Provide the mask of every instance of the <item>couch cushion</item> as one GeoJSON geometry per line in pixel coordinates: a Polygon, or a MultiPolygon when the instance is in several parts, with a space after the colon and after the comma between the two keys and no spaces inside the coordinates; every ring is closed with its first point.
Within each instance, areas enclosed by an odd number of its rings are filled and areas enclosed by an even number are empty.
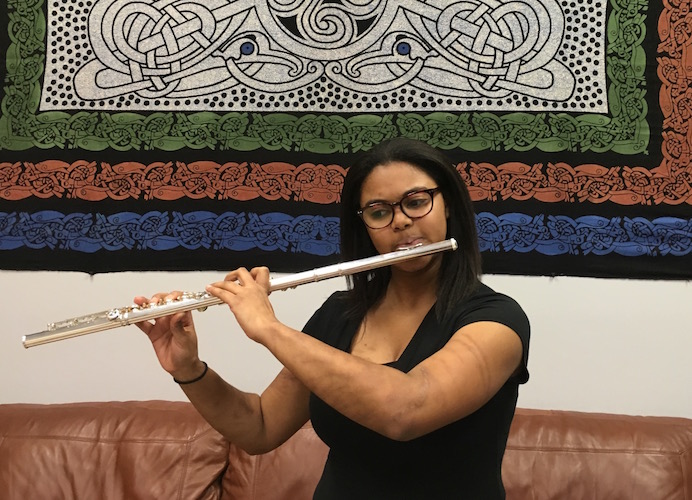
{"type": "Polygon", "coordinates": [[[518,409],[513,421],[503,464],[503,478],[509,499],[568,499],[688,500],[692,498],[692,420],[681,418],[631,416],[608,414],[518,409]]]}
{"type": "Polygon", "coordinates": [[[315,433],[309,421],[307,424],[277,449],[262,455],[251,456],[231,443],[230,452],[229,467],[223,479],[224,498],[236,500],[307,500],[312,499],[314,491],[321,476],[328,452],[328,448],[315,433]]]}
{"type": "Polygon", "coordinates": [[[220,477],[227,465],[228,443],[206,423],[189,403],[156,401],[144,402],[109,402],[42,405],[30,404],[0,404],[0,498],[6,500],[35,498],[46,499],[180,499],[184,500],[220,498],[220,477]]]}

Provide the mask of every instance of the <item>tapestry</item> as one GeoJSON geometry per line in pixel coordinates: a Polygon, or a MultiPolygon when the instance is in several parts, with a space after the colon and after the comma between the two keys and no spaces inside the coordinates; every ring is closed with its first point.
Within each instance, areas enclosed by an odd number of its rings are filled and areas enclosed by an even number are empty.
{"type": "Polygon", "coordinates": [[[74,270],[96,273],[130,270],[224,270],[265,265],[277,273],[311,269],[339,261],[339,206],[341,187],[353,157],[388,137],[405,136],[423,140],[447,152],[472,194],[485,273],[672,279],[692,279],[692,90],[689,86],[691,16],[689,2],[633,0],[464,0],[8,0],[0,15],[0,52],[4,57],[0,95],[0,270],[74,270]]]}

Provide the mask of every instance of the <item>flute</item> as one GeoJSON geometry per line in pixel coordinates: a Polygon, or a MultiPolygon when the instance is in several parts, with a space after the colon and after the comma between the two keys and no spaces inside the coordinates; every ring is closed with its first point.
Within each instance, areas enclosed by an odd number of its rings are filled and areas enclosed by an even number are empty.
{"type": "MultiPolygon", "coordinates": [[[[209,306],[222,304],[222,300],[206,292],[185,292],[176,299],[153,304],[127,306],[69,319],[54,323],[49,323],[45,331],[23,336],[22,341],[25,348],[107,330],[161,317],[180,312],[196,310],[204,311],[209,306]]],[[[454,238],[426,245],[422,244],[408,248],[353,261],[331,265],[270,280],[270,291],[284,290],[308,283],[316,282],[336,277],[349,275],[395,264],[407,260],[444,251],[456,250],[458,245],[454,238]]]]}

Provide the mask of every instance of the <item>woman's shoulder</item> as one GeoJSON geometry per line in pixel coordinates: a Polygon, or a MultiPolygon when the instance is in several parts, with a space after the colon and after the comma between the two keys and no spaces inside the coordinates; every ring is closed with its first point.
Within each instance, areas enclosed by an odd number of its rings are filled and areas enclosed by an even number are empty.
{"type": "Polygon", "coordinates": [[[345,290],[339,290],[334,292],[324,301],[320,307],[320,309],[327,308],[325,309],[343,308],[348,300],[349,296],[349,292],[345,290]]]}
{"type": "Polygon", "coordinates": [[[304,327],[303,332],[314,335],[315,331],[323,329],[325,324],[329,324],[330,322],[337,321],[344,317],[348,308],[348,291],[340,290],[332,293],[320,306],[313,314],[304,327]]]}
{"type": "Polygon", "coordinates": [[[479,321],[493,321],[504,324],[514,330],[521,335],[524,331],[528,335],[530,328],[528,317],[519,303],[513,298],[492,288],[484,283],[478,283],[473,292],[457,306],[453,314],[457,327],[479,321]]]}
{"type": "Polygon", "coordinates": [[[469,302],[491,302],[496,301],[502,303],[512,303],[519,307],[521,307],[515,299],[510,296],[496,290],[484,283],[479,282],[472,293],[469,296],[469,302]]]}

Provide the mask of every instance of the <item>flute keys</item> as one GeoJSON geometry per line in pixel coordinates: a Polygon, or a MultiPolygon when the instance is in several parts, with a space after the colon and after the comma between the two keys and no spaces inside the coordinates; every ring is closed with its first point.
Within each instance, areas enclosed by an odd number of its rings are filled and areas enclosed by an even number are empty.
{"type": "Polygon", "coordinates": [[[107,318],[110,320],[115,320],[122,319],[121,309],[110,309],[107,314],[107,318]]]}

